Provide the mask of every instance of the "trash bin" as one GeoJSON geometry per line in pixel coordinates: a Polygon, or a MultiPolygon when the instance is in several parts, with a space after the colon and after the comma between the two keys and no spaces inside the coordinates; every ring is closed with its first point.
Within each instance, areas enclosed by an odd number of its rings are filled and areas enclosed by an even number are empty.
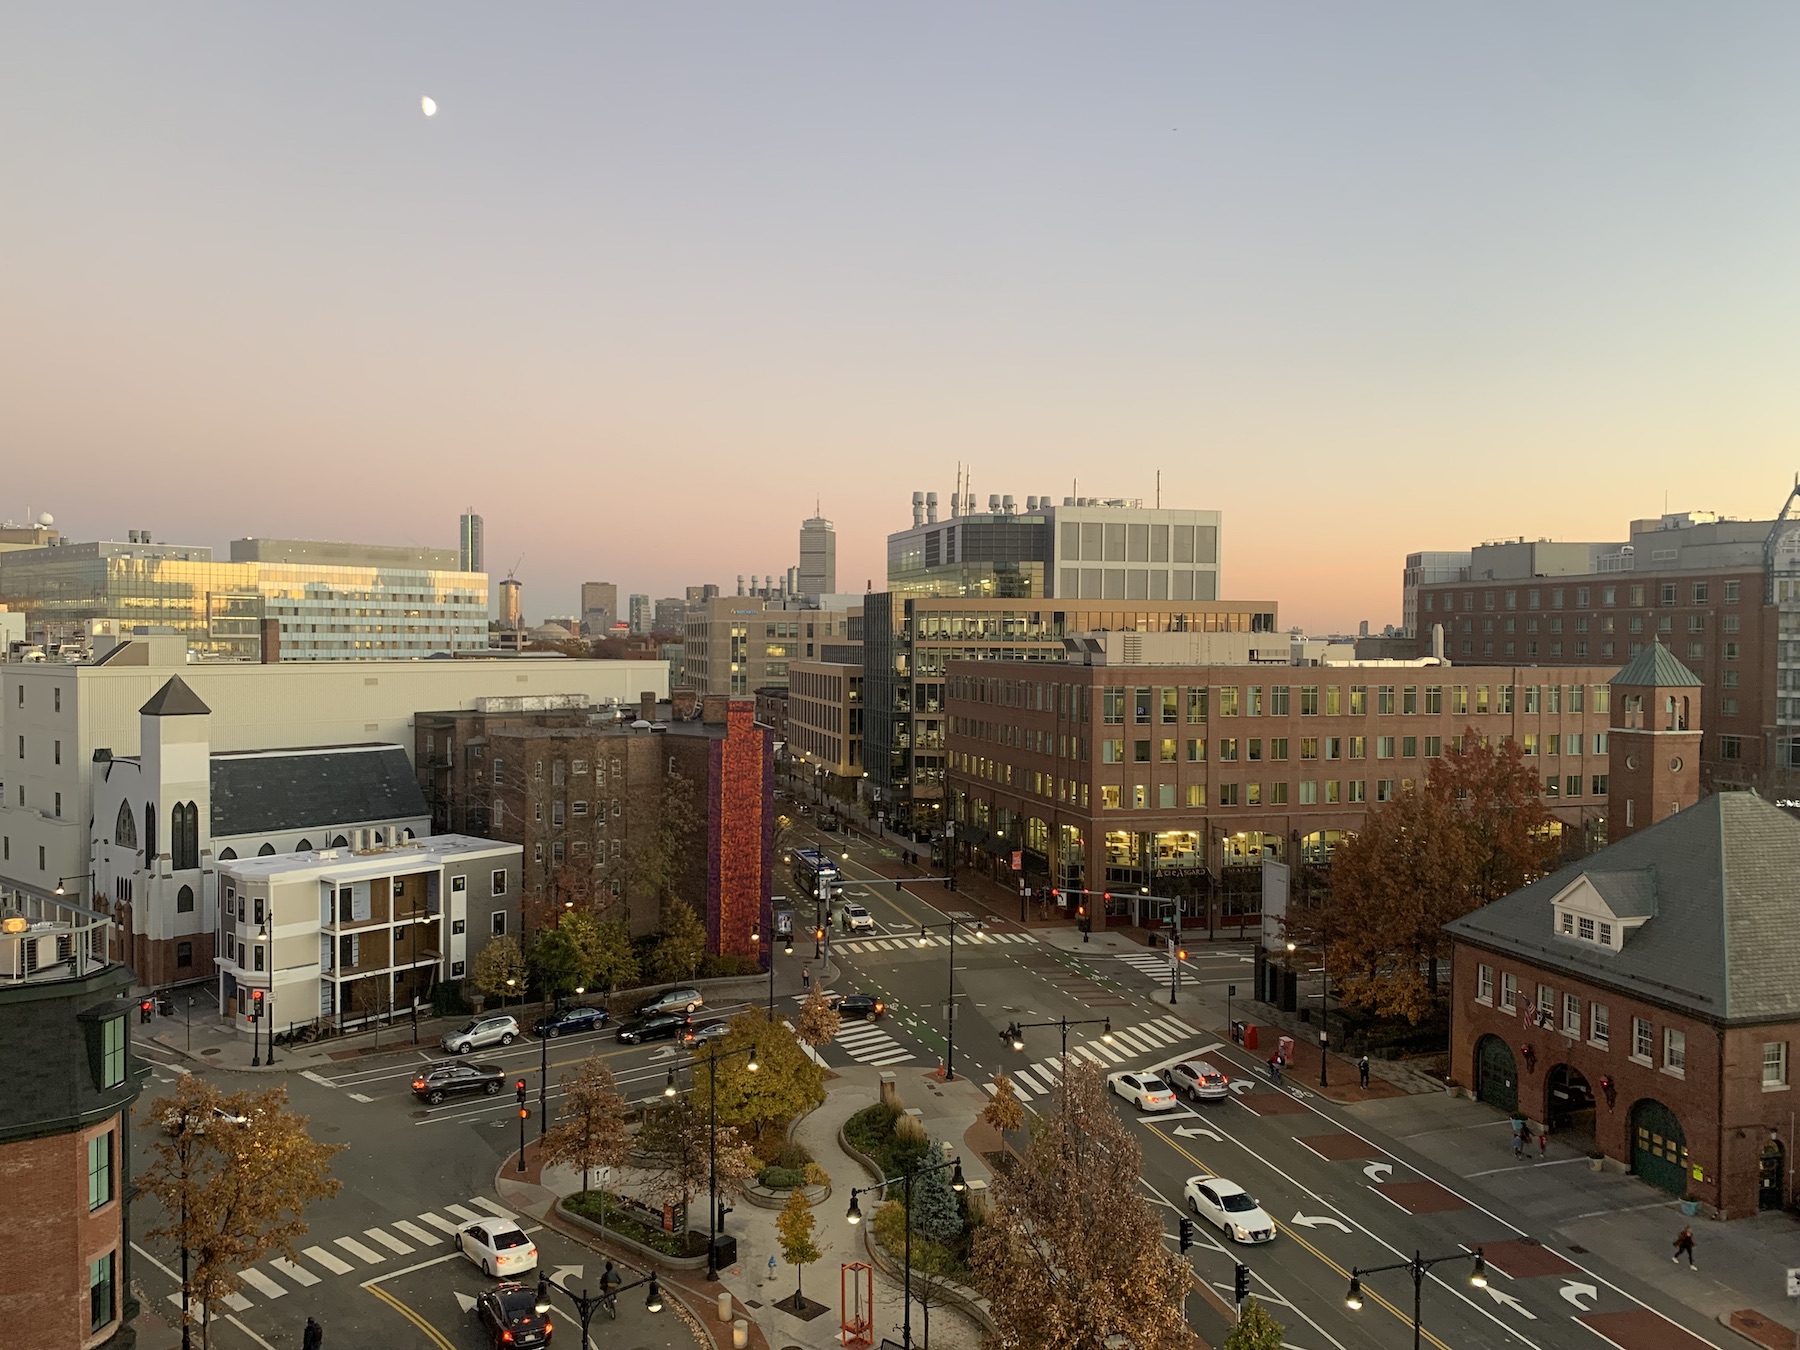
{"type": "Polygon", "coordinates": [[[738,1259],[738,1240],[730,1234],[720,1233],[713,1239],[713,1261],[715,1268],[723,1269],[735,1264],[738,1259]]]}
{"type": "Polygon", "coordinates": [[[1245,1049],[1250,1050],[1258,1050],[1258,1026],[1251,1024],[1243,1025],[1243,1038],[1242,1042],[1245,1049]]]}

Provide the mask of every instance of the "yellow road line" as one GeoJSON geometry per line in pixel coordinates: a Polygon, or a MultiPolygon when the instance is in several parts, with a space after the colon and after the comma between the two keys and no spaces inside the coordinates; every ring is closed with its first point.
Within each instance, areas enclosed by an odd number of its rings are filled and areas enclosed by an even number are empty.
{"type": "Polygon", "coordinates": [[[364,1285],[369,1292],[394,1309],[419,1329],[441,1350],[458,1350],[452,1343],[420,1314],[378,1286],[372,1285],[364,1285]]]}
{"type": "MultiPolygon", "coordinates": [[[[1280,1228],[1280,1235],[1302,1247],[1343,1278],[1348,1286],[1352,1270],[1343,1266],[1296,1233],[1290,1225],[1280,1228]]],[[[1407,1325],[1411,1325],[1411,1313],[1390,1302],[1365,1282],[1362,1289],[1363,1297],[1385,1309],[1407,1325]]],[[[1211,1175],[1222,1175],[1182,1144],[1158,1131],[1151,1131],[1163,1142],[1211,1175]]],[[[1428,1330],[1421,1328],[1422,1337],[1439,1350],[1452,1350],[1447,1344],[1428,1330]]]]}

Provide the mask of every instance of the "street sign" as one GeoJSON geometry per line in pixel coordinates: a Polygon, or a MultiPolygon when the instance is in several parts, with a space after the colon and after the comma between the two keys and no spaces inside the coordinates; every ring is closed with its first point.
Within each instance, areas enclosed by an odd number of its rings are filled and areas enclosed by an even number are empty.
{"type": "Polygon", "coordinates": [[[1011,854],[1011,869],[1016,872],[1022,871],[1022,851],[1014,850],[1011,854]]]}

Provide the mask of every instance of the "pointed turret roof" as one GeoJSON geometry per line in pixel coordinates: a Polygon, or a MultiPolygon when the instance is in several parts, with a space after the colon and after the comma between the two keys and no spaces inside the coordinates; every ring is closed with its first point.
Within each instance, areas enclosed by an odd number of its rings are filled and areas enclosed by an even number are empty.
{"type": "Polygon", "coordinates": [[[210,709],[179,676],[172,676],[140,709],[140,714],[148,716],[169,716],[210,715],[210,709]]]}
{"type": "Polygon", "coordinates": [[[1654,642],[1634,657],[1608,682],[1613,685],[1639,687],[1698,687],[1703,683],[1690,669],[1679,661],[1670,650],[1659,642],[1654,642]]]}

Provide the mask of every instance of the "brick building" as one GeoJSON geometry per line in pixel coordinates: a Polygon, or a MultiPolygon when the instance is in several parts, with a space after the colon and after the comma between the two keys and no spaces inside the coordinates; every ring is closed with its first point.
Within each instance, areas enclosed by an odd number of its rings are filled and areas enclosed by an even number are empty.
{"type": "Polygon", "coordinates": [[[691,903],[706,923],[711,951],[753,955],[750,933],[768,924],[774,811],[772,732],[757,723],[752,699],[711,696],[659,704],[647,694],[632,721],[587,706],[535,707],[530,700],[489,699],[474,709],[418,714],[415,763],[437,830],[472,833],[521,844],[526,907],[568,897],[592,898],[604,909],[618,909],[637,937],[659,931],[662,886],[691,903]],[[676,813],[687,814],[689,827],[671,848],[665,829],[676,813]]]}
{"type": "Polygon", "coordinates": [[[108,920],[71,905],[25,915],[10,911],[0,925],[0,1035],[8,1087],[0,1111],[0,1184],[7,1198],[7,1219],[0,1254],[9,1272],[6,1344],[19,1350],[90,1350],[131,1344],[135,1302],[130,1296],[130,1113],[148,1069],[129,1050],[131,971],[106,960],[108,920]]]}
{"type": "MultiPolygon", "coordinates": [[[[1222,916],[1260,911],[1262,862],[1271,858],[1304,869],[1321,867],[1370,809],[1426,775],[1432,761],[1469,728],[1486,739],[1515,738],[1541,773],[1546,804],[1571,850],[1587,851],[1605,841],[1613,668],[1453,667],[1433,663],[1293,664],[1287,635],[1240,639],[1245,649],[1230,662],[1132,663],[1133,646],[1153,654],[1153,637],[1116,633],[1088,640],[1090,664],[956,660],[945,666],[948,782],[961,856],[1006,875],[1018,850],[1027,884],[1172,894],[1188,889],[1221,896],[1222,916]]],[[[1129,899],[1114,895],[1115,914],[1129,914],[1129,899]]]]}

